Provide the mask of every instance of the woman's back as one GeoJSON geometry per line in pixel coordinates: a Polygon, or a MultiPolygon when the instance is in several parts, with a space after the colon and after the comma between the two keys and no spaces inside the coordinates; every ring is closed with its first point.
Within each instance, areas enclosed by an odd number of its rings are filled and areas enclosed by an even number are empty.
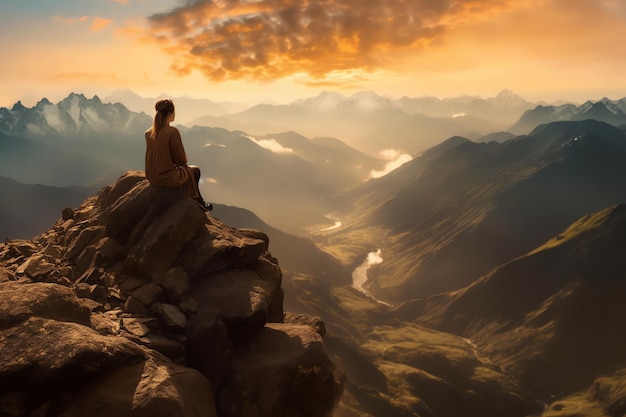
{"type": "Polygon", "coordinates": [[[188,178],[188,172],[184,168],[187,162],[186,156],[179,131],[175,128],[168,125],[163,127],[154,139],[151,137],[152,129],[146,130],[145,138],[146,142],[145,171],[146,178],[153,184],[159,186],[172,187],[181,186],[188,178]]]}

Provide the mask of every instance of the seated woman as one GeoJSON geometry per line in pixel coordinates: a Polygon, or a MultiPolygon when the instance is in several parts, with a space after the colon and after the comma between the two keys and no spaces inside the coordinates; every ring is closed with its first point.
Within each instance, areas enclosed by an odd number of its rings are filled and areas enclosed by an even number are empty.
{"type": "Polygon", "coordinates": [[[157,186],[179,188],[183,196],[192,198],[197,201],[202,209],[207,212],[212,210],[212,205],[205,202],[201,195],[198,187],[200,176],[200,167],[187,165],[187,159],[179,130],[169,124],[175,120],[175,108],[171,99],[163,99],[156,102],[155,107],[156,113],[152,125],[145,133],[146,146],[145,163],[145,174],[150,183],[157,186]]]}

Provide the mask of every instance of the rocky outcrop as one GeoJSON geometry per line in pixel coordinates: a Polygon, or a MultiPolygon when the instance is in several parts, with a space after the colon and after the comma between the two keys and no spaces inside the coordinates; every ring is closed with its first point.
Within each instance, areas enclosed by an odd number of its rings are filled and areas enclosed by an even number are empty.
{"type": "Polygon", "coordinates": [[[231,228],[200,210],[194,201],[181,198],[175,190],[150,186],[141,172],[131,171],[74,210],[66,209],[52,228],[30,241],[6,241],[0,249],[0,414],[12,416],[79,416],[86,415],[161,416],[329,416],[342,391],[343,376],[328,357],[323,344],[323,322],[305,317],[284,321],[281,267],[269,252],[269,238],[257,230],[231,228]]]}

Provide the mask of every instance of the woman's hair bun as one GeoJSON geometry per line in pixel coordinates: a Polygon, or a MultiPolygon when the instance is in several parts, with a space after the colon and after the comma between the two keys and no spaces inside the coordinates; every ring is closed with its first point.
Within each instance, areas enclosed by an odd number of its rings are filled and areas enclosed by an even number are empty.
{"type": "Polygon", "coordinates": [[[168,113],[174,111],[174,105],[172,100],[170,99],[162,99],[158,101],[157,101],[155,105],[155,110],[159,112],[163,112],[168,113]]]}

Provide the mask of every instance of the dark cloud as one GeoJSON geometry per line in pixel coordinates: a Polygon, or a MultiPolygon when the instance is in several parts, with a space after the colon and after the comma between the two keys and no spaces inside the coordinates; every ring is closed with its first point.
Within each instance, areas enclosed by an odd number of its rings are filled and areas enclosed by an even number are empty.
{"type": "Polygon", "coordinates": [[[235,79],[274,79],[301,73],[307,74],[311,79],[323,82],[329,73],[347,70],[373,71],[391,66],[391,55],[399,50],[412,51],[442,35],[448,26],[456,24],[469,16],[482,14],[508,7],[512,0],[267,0],[195,0],[169,12],[150,16],[151,34],[175,58],[172,68],[180,74],[186,74],[195,69],[202,71],[207,77],[214,80],[235,79]]]}

